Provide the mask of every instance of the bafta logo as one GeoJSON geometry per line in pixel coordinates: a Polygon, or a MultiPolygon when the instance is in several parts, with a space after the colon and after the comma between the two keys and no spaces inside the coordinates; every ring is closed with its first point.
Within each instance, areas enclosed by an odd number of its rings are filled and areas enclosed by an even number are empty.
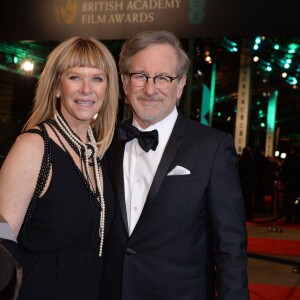
{"type": "Polygon", "coordinates": [[[204,21],[205,17],[205,8],[207,0],[190,0],[189,3],[190,7],[189,16],[189,21],[193,24],[199,24],[204,21]]]}
{"type": "Polygon", "coordinates": [[[78,6],[77,4],[77,0],[54,0],[54,5],[57,22],[61,24],[66,24],[68,25],[73,24],[76,16],[78,6]]]}

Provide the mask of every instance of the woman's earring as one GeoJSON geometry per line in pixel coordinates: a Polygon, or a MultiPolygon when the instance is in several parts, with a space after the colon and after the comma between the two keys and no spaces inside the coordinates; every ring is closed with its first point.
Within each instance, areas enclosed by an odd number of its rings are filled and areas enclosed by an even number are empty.
{"type": "Polygon", "coordinates": [[[60,97],[60,95],[57,91],[56,98],[59,99],[60,97]]]}

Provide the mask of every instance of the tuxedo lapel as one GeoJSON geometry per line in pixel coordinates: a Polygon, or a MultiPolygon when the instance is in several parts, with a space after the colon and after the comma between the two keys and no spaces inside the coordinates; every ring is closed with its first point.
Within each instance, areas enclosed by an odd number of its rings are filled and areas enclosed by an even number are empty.
{"type": "Polygon", "coordinates": [[[128,225],[127,215],[125,199],[125,192],[123,174],[123,162],[125,146],[125,142],[119,141],[119,139],[117,143],[116,164],[116,178],[118,199],[119,201],[121,212],[123,220],[127,233],[129,234],[128,225]]]}

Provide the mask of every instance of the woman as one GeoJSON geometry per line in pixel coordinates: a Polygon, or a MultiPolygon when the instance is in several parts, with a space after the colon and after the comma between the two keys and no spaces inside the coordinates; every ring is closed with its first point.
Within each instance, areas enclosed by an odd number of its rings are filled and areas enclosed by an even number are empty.
{"type": "Polygon", "coordinates": [[[23,280],[18,299],[78,299],[99,300],[102,250],[113,210],[113,192],[106,174],[104,155],[111,142],[115,125],[119,92],[116,66],[113,56],[103,44],[91,37],[73,37],[61,43],[50,54],[37,87],[33,112],[25,126],[25,132],[18,137],[2,166],[0,174],[0,213],[8,222],[17,238],[23,269],[23,280]]]}

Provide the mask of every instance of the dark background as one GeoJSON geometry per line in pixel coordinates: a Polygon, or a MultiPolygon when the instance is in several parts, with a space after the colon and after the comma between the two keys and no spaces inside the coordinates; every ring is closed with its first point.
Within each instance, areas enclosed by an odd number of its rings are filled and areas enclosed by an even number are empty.
{"type": "MultiPolygon", "coordinates": [[[[212,65],[205,60],[208,51],[217,70],[215,102],[212,126],[234,135],[241,48],[242,43],[245,39],[250,45],[251,60],[256,54],[261,60],[252,64],[253,72],[251,106],[249,125],[248,143],[251,147],[260,143],[264,150],[266,115],[269,96],[277,89],[278,97],[276,121],[276,128],[279,138],[274,150],[287,151],[290,145],[300,143],[299,117],[300,113],[299,84],[290,84],[281,75],[283,70],[300,81],[300,29],[298,17],[300,2],[295,0],[280,1],[276,0],[242,0],[207,0],[205,6],[205,20],[199,25],[176,22],[178,16],[169,17],[165,16],[162,24],[149,24],[150,29],[172,29],[181,39],[183,45],[193,62],[190,75],[192,79],[191,93],[183,96],[180,106],[191,118],[200,121],[203,84],[210,88],[212,65]],[[258,35],[262,40],[257,51],[252,48],[258,35]],[[288,58],[292,61],[289,69],[285,70],[282,61],[288,58]],[[272,66],[272,72],[265,71],[266,62],[272,66]],[[288,53],[290,44],[294,44],[295,53],[288,53]],[[231,52],[231,44],[236,44],[237,51],[231,52]],[[279,50],[274,49],[275,44],[279,44],[279,50]],[[187,108],[187,96],[190,104],[187,108]]],[[[50,51],[64,38],[85,32],[94,33],[111,50],[117,62],[122,42],[141,27],[136,25],[122,25],[122,30],[115,27],[98,29],[92,26],[88,31],[77,24],[67,27],[60,27],[54,21],[53,0],[28,0],[26,1],[7,1],[1,4],[0,19],[0,157],[4,158],[13,141],[19,133],[31,110],[36,83],[50,51]],[[20,69],[21,61],[27,57],[36,64],[33,73],[26,73],[20,69]],[[16,55],[19,59],[17,64],[13,60],[16,55]]],[[[120,98],[119,119],[124,117],[124,96],[120,90],[120,98]]]]}

